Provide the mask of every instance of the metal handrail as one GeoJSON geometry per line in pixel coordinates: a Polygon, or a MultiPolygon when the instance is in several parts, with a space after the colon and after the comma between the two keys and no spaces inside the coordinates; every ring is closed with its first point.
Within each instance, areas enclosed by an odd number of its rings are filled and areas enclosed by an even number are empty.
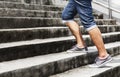
{"type": "Polygon", "coordinates": [[[112,18],[112,11],[119,13],[120,13],[120,11],[110,6],[110,4],[109,0],[108,1],[108,5],[102,3],[97,1],[93,1],[93,3],[95,3],[105,8],[109,9],[109,18],[112,18]]]}

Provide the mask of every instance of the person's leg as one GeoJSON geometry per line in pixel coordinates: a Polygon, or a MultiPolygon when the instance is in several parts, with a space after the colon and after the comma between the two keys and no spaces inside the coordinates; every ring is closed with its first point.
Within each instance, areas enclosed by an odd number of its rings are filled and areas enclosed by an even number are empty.
{"type": "Polygon", "coordinates": [[[77,8],[77,10],[80,16],[81,20],[82,23],[87,30],[91,37],[91,38],[93,41],[98,50],[99,54],[99,57],[105,57],[107,54],[107,52],[104,46],[104,44],[102,38],[101,33],[97,26],[96,27],[96,23],[94,21],[93,14],[92,16],[92,11],[91,0],[75,0],[78,5],[77,8]]]}
{"type": "Polygon", "coordinates": [[[85,46],[85,44],[83,40],[82,35],[80,31],[80,26],[74,21],[70,22],[67,22],[66,24],[70,29],[72,33],[75,37],[77,42],[77,46],[81,47],[79,48],[84,48],[85,46]]]}
{"type": "MultiPolygon", "coordinates": [[[[77,42],[77,50],[82,50],[78,48],[84,48],[85,46],[84,47],[85,44],[83,40],[82,36],[80,32],[80,28],[78,24],[73,20],[75,15],[77,14],[75,2],[74,0],[69,0],[69,2],[65,9],[63,10],[62,17],[63,22],[68,26],[72,33],[75,37],[77,42]]],[[[86,49],[87,51],[87,48],[86,49]]]]}
{"type": "Polygon", "coordinates": [[[104,44],[101,34],[100,30],[98,28],[99,27],[94,28],[87,32],[89,33],[92,40],[97,48],[99,52],[99,58],[106,58],[107,54],[108,55],[106,50],[104,44]]]}
{"type": "Polygon", "coordinates": [[[83,25],[86,29],[90,35],[91,38],[98,50],[99,55],[96,61],[96,63],[99,67],[100,64],[100,66],[104,64],[105,63],[109,62],[111,59],[111,58],[108,54],[105,48],[104,43],[102,38],[101,33],[97,26],[96,25],[95,20],[94,22],[94,18],[92,14],[92,8],[91,1],[93,0],[75,0],[75,1],[77,4],[77,10],[80,16],[81,21],[83,25]]]}

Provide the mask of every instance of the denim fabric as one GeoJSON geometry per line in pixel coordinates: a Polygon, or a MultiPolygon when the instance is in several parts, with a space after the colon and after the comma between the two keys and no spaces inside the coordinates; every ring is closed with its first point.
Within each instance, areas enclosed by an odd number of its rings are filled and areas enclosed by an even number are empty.
{"type": "Polygon", "coordinates": [[[93,28],[96,27],[96,22],[95,24],[94,18],[92,14],[92,8],[91,1],[93,0],[69,0],[69,2],[65,8],[64,9],[62,13],[62,18],[63,22],[67,22],[73,20],[74,20],[74,16],[78,13],[82,24],[84,27],[84,28],[88,30],[93,28]]]}

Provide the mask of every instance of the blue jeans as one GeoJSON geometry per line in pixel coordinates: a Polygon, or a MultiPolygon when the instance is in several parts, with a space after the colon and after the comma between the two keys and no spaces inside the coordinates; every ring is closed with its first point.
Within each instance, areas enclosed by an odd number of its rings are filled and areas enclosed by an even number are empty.
{"type": "Polygon", "coordinates": [[[92,14],[92,8],[91,1],[93,0],[69,0],[69,2],[65,8],[64,9],[62,13],[62,17],[63,23],[69,22],[74,20],[74,16],[78,13],[82,24],[87,31],[88,31],[96,27],[96,22],[95,24],[94,18],[92,14]]]}

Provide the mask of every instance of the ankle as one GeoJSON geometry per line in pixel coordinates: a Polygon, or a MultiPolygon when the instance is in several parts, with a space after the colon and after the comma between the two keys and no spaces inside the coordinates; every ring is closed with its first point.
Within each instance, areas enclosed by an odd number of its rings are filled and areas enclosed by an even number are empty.
{"type": "Polygon", "coordinates": [[[77,47],[82,48],[84,48],[86,46],[77,44],[77,47]]]}
{"type": "Polygon", "coordinates": [[[108,57],[110,55],[108,54],[100,56],[99,55],[99,59],[104,59],[108,57]]]}

